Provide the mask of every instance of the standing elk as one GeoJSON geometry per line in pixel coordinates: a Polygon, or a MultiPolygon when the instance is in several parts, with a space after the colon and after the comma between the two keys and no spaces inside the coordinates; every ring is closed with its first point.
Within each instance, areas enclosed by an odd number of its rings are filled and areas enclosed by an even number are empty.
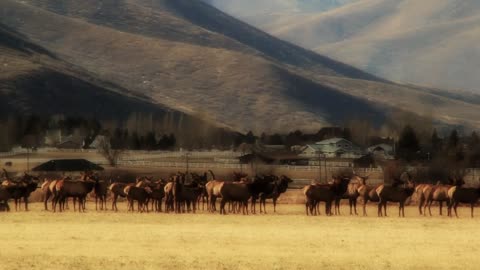
{"type": "MultiPolygon", "coordinates": [[[[369,175],[361,176],[354,171],[356,170],[352,170],[352,176],[348,185],[346,193],[343,195],[341,199],[348,199],[349,201],[350,215],[354,215],[352,214],[358,215],[356,205],[357,207],[357,201],[361,194],[360,193],[366,186],[366,182],[370,176],[370,173],[369,175]]],[[[338,212],[340,215],[340,212],[338,208],[338,212]]]]}
{"type": "Polygon", "coordinates": [[[28,199],[30,196],[30,194],[36,190],[38,186],[38,178],[30,175],[25,172],[23,176],[19,179],[13,180],[9,178],[8,173],[4,169],[4,174],[7,179],[3,181],[4,186],[6,182],[10,186],[11,198],[14,199],[15,207],[16,212],[22,207],[18,206],[23,198],[25,205],[25,211],[28,211],[28,199]]]}
{"type": "Polygon", "coordinates": [[[118,211],[118,209],[117,202],[119,197],[124,198],[128,197],[127,196],[127,195],[124,191],[127,186],[132,186],[135,184],[131,183],[127,183],[115,182],[111,184],[108,189],[111,191],[112,195],[112,211],[118,211]]]}
{"type": "Polygon", "coordinates": [[[128,202],[128,211],[134,211],[134,201],[137,201],[137,208],[138,212],[142,212],[144,211],[148,212],[148,208],[147,203],[149,198],[152,191],[148,186],[144,188],[143,187],[139,187],[127,185],[124,190],[124,192],[126,195],[128,202]]]}
{"type": "Polygon", "coordinates": [[[111,181],[101,180],[97,180],[94,188],[95,200],[95,210],[99,211],[98,210],[98,209],[103,210],[107,210],[107,198],[108,188],[111,181]],[[100,207],[98,207],[98,203],[100,203],[100,207]]]}
{"type": "Polygon", "coordinates": [[[332,203],[338,199],[346,192],[350,179],[334,177],[334,180],[332,184],[315,184],[304,187],[303,192],[306,198],[306,215],[317,215],[317,207],[320,202],[325,202],[325,211],[326,215],[332,215],[332,203]]]}
{"type": "Polygon", "coordinates": [[[225,206],[227,202],[235,202],[239,203],[243,214],[248,216],[248,201],[252,195],[251,190],[251,183],[245,183],[231,182],[229,183],[225,183],[221,186],[220,191],[221,197],[220,210],[220,214],[226,215],[225,206]]]}
{"type": "Polygon", "coordinates": [[[387,217],[387,202],[399,202],[399,216],[405,217],[404,210],[404,206],[407,199],[412,196],[415,190],[415,182],[411,180],[411,176],[407,173],[408,179],[406,183],[399,179],[395,179],[395,184],[391,186],[384,186],[386,185],[379,186],[376,190],[376,194],[377,192],[379,198],[378,209],[378,216],[382,216],[382,206],[384,210],[384,216],[387,217]],[[403,184],[403,186],[399,185],[403,184]]]}
{"type": "Polygon", "coordinates": [[[457,178],[455,182],[455,186],[451,187],[448,191],[448,196],[450,200],[448,208],[448,216],[452,216],[451,209],[453,208],[456,216],[458,219],[457,208],[460,203],[470,204],[471,213],[471,217],[474,218],[474,208],[476,204],[480,198],[480,187],[474,188],[466,188],[462,186],[466,183],[465,182],[462,177],[457,178]]]}
{"type": "Polygon", "coordinates": [[[56,212],[56,207],[58,203],[60,212],[63,210],[66,200],[70,197],[74,198],[74,212],[75,210],[75,199],[78,199],[79,205],[79,212],[85,211],[85,203],[87,195],[93,190],[95,186],[98,182],[98,178],[94,177],[90,175],[83,175],[81,181],[61,180],[57,181],[55,185],[55,191],[53,211],[56,212]]]}
{"type": "Polygon", "coordinates": [[[360,186],[357,190],[359,194],[359,197],[362,198],[363,202],[363,216],[367,216],[366,206],[368,202],[369,201],[378,203],[380,201],[379,197],[377,193],[377,189],[381,188],[385,185],[381,184],[376,186],[367,186],[366,183],[365,184],[360,186]]]}
{"type": "Polygon", "coordinates": [[[439,203],[439,215],[440,215],[444,214],[442,213],[443,203],[446,202],[448,207],[449,201],[448,194],[448,190],[454,186],[452,185],[448,185],[442,184],[438,182],[436,185],[431,185],[431,187],[424,188],[423,193],[423,194],[425,198],[425,202],[423,212],[424,216],[426,216],[426,209],[428,206],[429,215],[432,216],[431,210],[431,206],[434,201],[439,203]]]}
{"type": "Polygon", "coordinates": [[[290,183],[294,182],[289,178],[284,175],[282,175],[279,179],[269,185],[269,187],[267,191],[260,194],[260,213],[262,213],[262,204],[263,206],[263,210],[265,214],[267,213],[265,203],[266,205],[266,199],[272,199],[273,201],[274,213],[276,212],[276,205],[277,201],[281,194],[285,193],[287,191],[289,183],[290,183]]]}

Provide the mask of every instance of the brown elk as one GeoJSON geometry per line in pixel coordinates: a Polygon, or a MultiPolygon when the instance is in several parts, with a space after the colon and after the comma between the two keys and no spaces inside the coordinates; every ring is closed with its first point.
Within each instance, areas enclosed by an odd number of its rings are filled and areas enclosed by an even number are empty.
{"type": "Polygon", "coordinates": [[[97,181],[94,188],[95,200],[95,209],[98,210],[98,209],[103,210],[107,210],[107,198],[108,188],[111,182],[112,181],[100,180],[98,181],[97,181]],[[98,203],[100,203],[100,207],[98,207],[98,203]]]}
{"type": "Polygon", "coordinates": [[[285,193],[287,191],[289,183],[291,183],[294,181],[284,175],[282,175],[279,179],[269,185],[269,187],[267,191],[260,194],[260,213],[262,213],[262,204],[263,206],[263,210],[266,215],[266,209],[265,205],[266,203],[266,199],[272,199],[273,201],[274,213],[276,212],[276,205],[277,201],[281,194],[285,193]]]}
{"type": "Polygon", "coordinates": [[[124,190],[124,192],[127,196],[128,204],[128,211],[134,211],[134,201],[137,201],[138,204],[137,207],[138,212],[148,211],[147,203],[149,198],[152,191],[149,187],[144,187],[146,188],[141,187],[131,186],[126,186],[124,190]]]}
{"type": "Polygon", "coordinates": [[[431,206],[434,201],[439,203],[439,214],[442,215],[442,213],[443,203],[446,202],[448,207],[449,199],[448,194],[448,190],[453,187],[452,185],[448,185],[442,184],[438,182],[436,185],[432,185],[429,189],[428,187],[424,189],[423,194],[424,192],[425,202],[424,207],[423,214],[426,215],[426,209],[428,206],[429,215],[432,216],[431,210],[431,206]]]}
{"type": "Polygon", "coordinates": [[[377,192],[379,198],[378,209],[378,216],[382,216],[382,206],[384,210],[384,216],[387,216],[387,202],[399,202],[399,216],[405,217],[404,210],[404,206],[407,199],[412,196],[412,195],[415,190],[415,182],[411,178],[410,174],[407,173],[408,179],[406,183],[399,179],[395,179],[395,184],[391,186],[384,186],[386,185],[381,186],[376,189],[376,194],[377,192]]]}
{"type": "Polygon", "coordinates": [[[460,203],[470,204],[471,213],[471,217],[474,218],[474,208],[476,204],[480,198],[480,187],[476,188],[466,188],[462,186],[466,183],[461,176],[455,180],[455,186],[451,187],[448,191],[448,196],[450,200],[448,207],[448,216],[452,216],[451,210],[453,207],[456,216],[458,219],[457,208],[460,203]]]}
{"type": "Polygon", "coordinates": [[[113,197],[112,198],[112,211],[118,211],[118,209],[117,202],[119,197],[124,198],[128,197],[127,196],[127,195],[124,191],[127,186],[134,186],[134,183],[127,183],[115,182],[111,184],[108,189],[111,191],[113,197]]]}
{"type": "Polygon", "coordinates": [[[55,191],[53,211],[56,212],[56,207],[58,203],[60,212],[62,211],[66,200],[70,197],[74,198],[74,212],[75,210],[75,199],[78,199],[79,203],[79,212],[85,211],[85,203],[88,192],[89,193],[93,190],[95,186],[98,182],[98,178],[91,175],[85,175],[82,177],[83,181],[60,180],[56,182],[55,187],[55,191]]]}
{"type": "MultiPolygon", "coordinates": [[[[357,201],[361,194],[360,192],[364,192],[364,189],[367,189],[366,182],[370,176],[370,174],[363,176],[362,176],[355,172],[355,170],[352,170],[352,176],[348,185],[346,193],[342,196],[342,199],[348,199],[349,201],[350,215],[354,215],[352,214],[358,215],[356,205],[357,207],[357,201]]],[[[340,212],[338,209],[338,213],[340,212]]],[[[366,215],[365,213],[364,211],[364,215],[366,215]]]]}
{"type": "Polygon", "coordinates": [[[225,206],[227,202],[235,202],[239,203],[241,208],[244,215],[248,215],[248,201],[252,195],[251,190],[251,183],[244,183],[232,182],[230,183],[223,183],[220,189],[221,200],[220,207],[220,214],[226,215],[225,206]]]}
{"type": "Polygon", "coordinates": [[[17,211],[20,209],[19,204],[23,198],[25,205],[25,211],[28,211],[28,199],[31,193],[35,191],[38,187],[38,178],[34,176],[30,175],[25,172],[23,176],[19,179],[13,180],[9,178],[8,173],[4,169],[4,174],[7,179],[3,181],[3,186],[7,185],[11,187],[10,192],[11,190],[11,198],[14,199],[15,205],[15,210],[17,211]]]}
{"type": "Polygon", "coordinates": [[[316,206],[321,202],[325,202],[325,209],[326,215],[332,215],[332,203],[339,198],[346,192],[350,179],[344,178],[334,177],[334,180],[332,184],[315,184],[304,187],[303,191],[306,198],[306,214],[317,215],[316,206]]]}
{"type": "Polygon", "coordinates": [[[432,188],[432,185],[430,184],[418,184],[415,188],[415,193],[418,199],[419,205],[418,204],[419,213],[420,215],[424,214],[424,211],[422,211],[422,207],[423,209],[426,205],[426,198],[425,194],[430,193],[432,188]]]}

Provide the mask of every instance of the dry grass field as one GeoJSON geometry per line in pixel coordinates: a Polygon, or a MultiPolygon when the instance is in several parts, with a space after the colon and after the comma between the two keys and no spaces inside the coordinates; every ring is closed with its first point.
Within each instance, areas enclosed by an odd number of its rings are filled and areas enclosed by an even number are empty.
{"type": "MultiPolygon", "coordinates": [[[[123,209],[117,213],[88,211],[84,214],[70,212],[55,214],[42,210],[42,204],[34,203],[30,212],[20,212],[0,213],[0,269],[247,269],[474,269],[479,262],[477,238],[480,218],[470,219],[466,208],[462,208],[460,220],[437,216],[430,218],[419,217],[414,207],[407,208],[407,218],[401,219],[396,217],[396,207],[390,207],[389,218],[376,218],[374,205],[368,209],[371,217],[355,217],[347,216],[327,217],[323,216],[311,217],[304,216],[303,205],[280,205],[278,214],[241,216],[235,215],[221,216],[217,214],[150,214],[128,213],[123,209]]],[[[87,209],[92,209],[92,203],[88,203],[87,209]]],[[[347,207],[341,208],[345,214],[347,207]]]]}

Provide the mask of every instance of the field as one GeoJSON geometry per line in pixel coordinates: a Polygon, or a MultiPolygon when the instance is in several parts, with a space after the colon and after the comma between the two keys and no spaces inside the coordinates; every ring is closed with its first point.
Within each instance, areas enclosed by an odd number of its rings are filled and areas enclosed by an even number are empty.
{"type": "MultiPolygon", "coordinates": [[[[408,206],[405,220],[396,217],[397,207],[389,207],[389,218],[376,218],[374,205],[369,207],[370,217],[353,217],[345,215],[334,217],[306,217],[300,204],[280,205],[278,214],[240,216],[236,215],[221,216],[217,214],[151,214],[128,213],[123,209],[118,213],[89,211],[84,214],[70,212],[55,214],[42,210],[42,204],[33,203],[30,212],[20,212],[0,213],[0,269],[307,269],[472,269],[479,263],[477,238],[480,217],[471,219],[467,208],[461,208],[460,219],[435,216],[431,218],[419,217],[416,208],[408,206]]],[[[87,209],[92,209],[92,203],[88,203],[87,209]]],[[[341,209],[346,213],[348,206],[341,209]]]]}

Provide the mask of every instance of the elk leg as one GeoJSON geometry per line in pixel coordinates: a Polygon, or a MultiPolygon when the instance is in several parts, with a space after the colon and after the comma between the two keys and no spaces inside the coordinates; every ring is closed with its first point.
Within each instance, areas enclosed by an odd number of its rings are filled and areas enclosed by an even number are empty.
{"type": "Polygon", "coordinates": [[[28,208],[28,197],[24,197],[25,209],[25,211],[29,211],[28,208]]]}
{"type": "Polygon", "coordinates": [[[276,207],[277,199],[279,198],[275,197],[274,196],[273,201],[274,213],[276,213],[276,207]]]}
{"type": "Polygon", "coordinates": [[[424,203],[425,199],[423,195],[423,193],[420,197],[419,204],[419,213],[420,215],[424,214],[422,212],[422,207],[424,203]]]}
{"type": "Polygon", "coordinates": [[[48,189],[45,195],[44,204],[45,211],[48,211],[48,200],[51,195],[50,191],[48,189]]]}
{"type": "Polygon", "coordinates": [[[442,215],[442,213],[443,201],[440,201],[439,204],[439,213],[441,217],[442,215]]]}
{"type": "Polygon", "coordinates": [[[226,215],[225,207],[226,201],[223,197],[220,203],[220,214],[226,215]]]}
{"type": "Polygon", "coordinates": [[[471,203],[471,218],[475,217],[474,216],[474,213],[473,215],[474,211],[474,203],[471,203]]]}
{"type": "Polygon", "coordinates": [[[457,218],[458,218],[457,209],[459,202],[455,202],[454,207],[454,211],[457,218]]]}
{"type": "Polygon", "coordinates": [[[383,202],[384,212],[384,216],[387,217],[387,201],[385,201],[383,202]]]}
{"type": "Polygon", "coordinates": [[[377,213],[378,217],[381,217],[382,215],[382,201],[380,200],[378,204],[378,209],[377,213]]]}

